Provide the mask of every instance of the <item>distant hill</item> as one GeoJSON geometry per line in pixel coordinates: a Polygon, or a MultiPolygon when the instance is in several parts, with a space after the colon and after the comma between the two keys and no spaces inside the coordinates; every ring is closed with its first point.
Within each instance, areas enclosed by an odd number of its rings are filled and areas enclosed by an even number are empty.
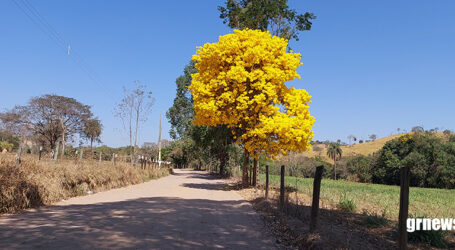
{"type": "MultiPolygon", "coordinates": [[[[358,155],[368,155],[376,152],[383,147],[386,142],[394,139],[405,134],[396,134],[390,136],[377,139],[376,140],[362,143],[359,143],[352,145],[341,146],[343,153],[343,157],[346,157],[358,155]]],[[[314,144],[312,151],[308,153],[308,152],[304,153],[305,156],[310,157],[320,156],[323,159],[328,162],[332,161],[327,155],[327,145],[323,144],[314,144]]]]}

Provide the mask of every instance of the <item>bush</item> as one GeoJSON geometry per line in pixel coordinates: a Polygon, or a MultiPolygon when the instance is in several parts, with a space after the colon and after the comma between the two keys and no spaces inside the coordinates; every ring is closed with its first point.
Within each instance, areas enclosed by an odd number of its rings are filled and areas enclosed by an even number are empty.
{"type": "Polygon", "coordinates": [[[0,141],[0,153],[5,149],[9,152],[13,149],[14,145],[13,144],[6,141],[0,141]]]}
{"type": "Polygon", "coordinates": [[[443,134],[447,136],[451,135],[452,133],[452,131],[447,129],[443,131],[443,134]]]}
{"type": "Polygon", "coordinates": [[[367,226],[368,227],[375,227],[373,228],[381,227],[385,226],[388,222],[387,218],[386,220],[384,213],[383,215],[379,215],[374,213],[375,214],[366,214],[364,218],[363,219],[363,224],[367,226]]]}
{"type": "MultiPolygon", "coordinates": [[[[3,141],[12,144],[12,150],[14,150],[18,149],[20,142],[19,138],[11,133],[8,133],[10,132],[0,130],[0,141],[3,141]]],[[[11,151],[10,149],[9,151],[11,151]]]]}
{"type": "Polygon", "coordinates": [[[410,242],[423,243],[439,248],[447,248],[448,246],[445,240],[445,236],[447,235],[447,231],[437,230],[418,230],[411,233],[408,233],[408,239],[410,242]]]}
{"type": "Polygon", "coordinates": [[[346,212],[354,212],[357,208],[355,201],[351,198],[350,198],[345,194],[347,193],[343,193],[338,203],[338,208],[346,212]]]}
{"type": "Polygon", "coordinates": [[[366,183],[371,183],[372,179],[372,165],[374,162],[374,156],[369,156],[359,155],[357,156],[351,157],[346,159],[346,167],[348,174],[347,179],[351,181],[361,182],[366,183]]]}

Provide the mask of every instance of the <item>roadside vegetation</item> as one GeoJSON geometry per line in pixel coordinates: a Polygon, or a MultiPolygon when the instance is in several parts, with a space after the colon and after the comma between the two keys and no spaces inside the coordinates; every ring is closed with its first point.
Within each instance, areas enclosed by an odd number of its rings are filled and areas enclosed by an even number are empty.
{"type": "Polygon", "coordinates": [[[94,193],[114,188],[117,188],[140,183],[161,177],[169,174],[169,170],[166,166],[159,169],[157,165],[141,168],[137,167],[133,168],[129,163],[123,162],[118,162],[114,165],[111,161],[98,161],[86,159],[78,163],[76,159],[69,159],[61,160],[56,163],[52,160],[44,160],[38,161],[35,155],[26,155],[22,157],[22,161],[20,165],[16,164],[15,154],[0,154],[0,213],[12,213],[20,211],[24,209],[47,205],[72,197],[94,193]]]}

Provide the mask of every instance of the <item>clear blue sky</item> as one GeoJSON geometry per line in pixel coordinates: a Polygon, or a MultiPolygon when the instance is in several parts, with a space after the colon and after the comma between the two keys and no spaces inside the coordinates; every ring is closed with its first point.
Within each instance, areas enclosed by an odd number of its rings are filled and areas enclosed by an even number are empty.
{"type": "MultiPolygon", "coordinates": [[[[305,88],[312,96],[311,112],[315,119],[315,139],[344,140],[350,133],[367,140],[369,134],[376,134],[380,137],[389,135],[398,128],[408,129],[418,124],[427,129],[438,127],[455,129],[455,102],[452,98],[455,92],[455,2],[450,0],[368,1],[330,1],[308,0],[303,1],[290,1],[290,6],[300,12],[311,11],[317,16],[311,31],[301,33],[301,41],[290,43],[293,50],[303,54],[303,66],[299,69],[302,79],[288,83],[298,88],[305,88]]],[[[225,1],[197,1],[44,1],[28,0],[60,35],[84,60],[101,80],[95,81],[60,47],[40,30],[12,1],[0,1],[0,85],[1,93],[0,110],[8,109],[17,104],[24,105],[30,97],[50,93],[72,97],[93,107],[93,111],[104,123],[103,142],[111,146],[127,145],[127,138],[120,121],[113,116],[113,107],[122,99],[122,85],[131,85],[135,79],[148,85],[156,100],[149,120],[142,129],[142,141],[157,141],[159,113],[164,114],[172,104],[175,93],[175,78],[179,76],[197,47],[207,42],[217,42],[218,36],[231,32],[218,17],[217,7],[225,1]]],[[[164,138],[168,138],[169,123],[163,125],[164,138]]]]}

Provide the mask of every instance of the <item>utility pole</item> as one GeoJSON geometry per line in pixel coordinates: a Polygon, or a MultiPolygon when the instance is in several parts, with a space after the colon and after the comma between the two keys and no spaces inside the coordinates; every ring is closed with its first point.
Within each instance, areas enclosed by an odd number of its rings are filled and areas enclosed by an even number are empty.
{"type": "Polygon", "coordinates": [[[161,113],[160,115],[159,126],[159,130],[158,145],[159,152],[158,153],[158,157],[159,169],[161,165],[161,113]]]}

